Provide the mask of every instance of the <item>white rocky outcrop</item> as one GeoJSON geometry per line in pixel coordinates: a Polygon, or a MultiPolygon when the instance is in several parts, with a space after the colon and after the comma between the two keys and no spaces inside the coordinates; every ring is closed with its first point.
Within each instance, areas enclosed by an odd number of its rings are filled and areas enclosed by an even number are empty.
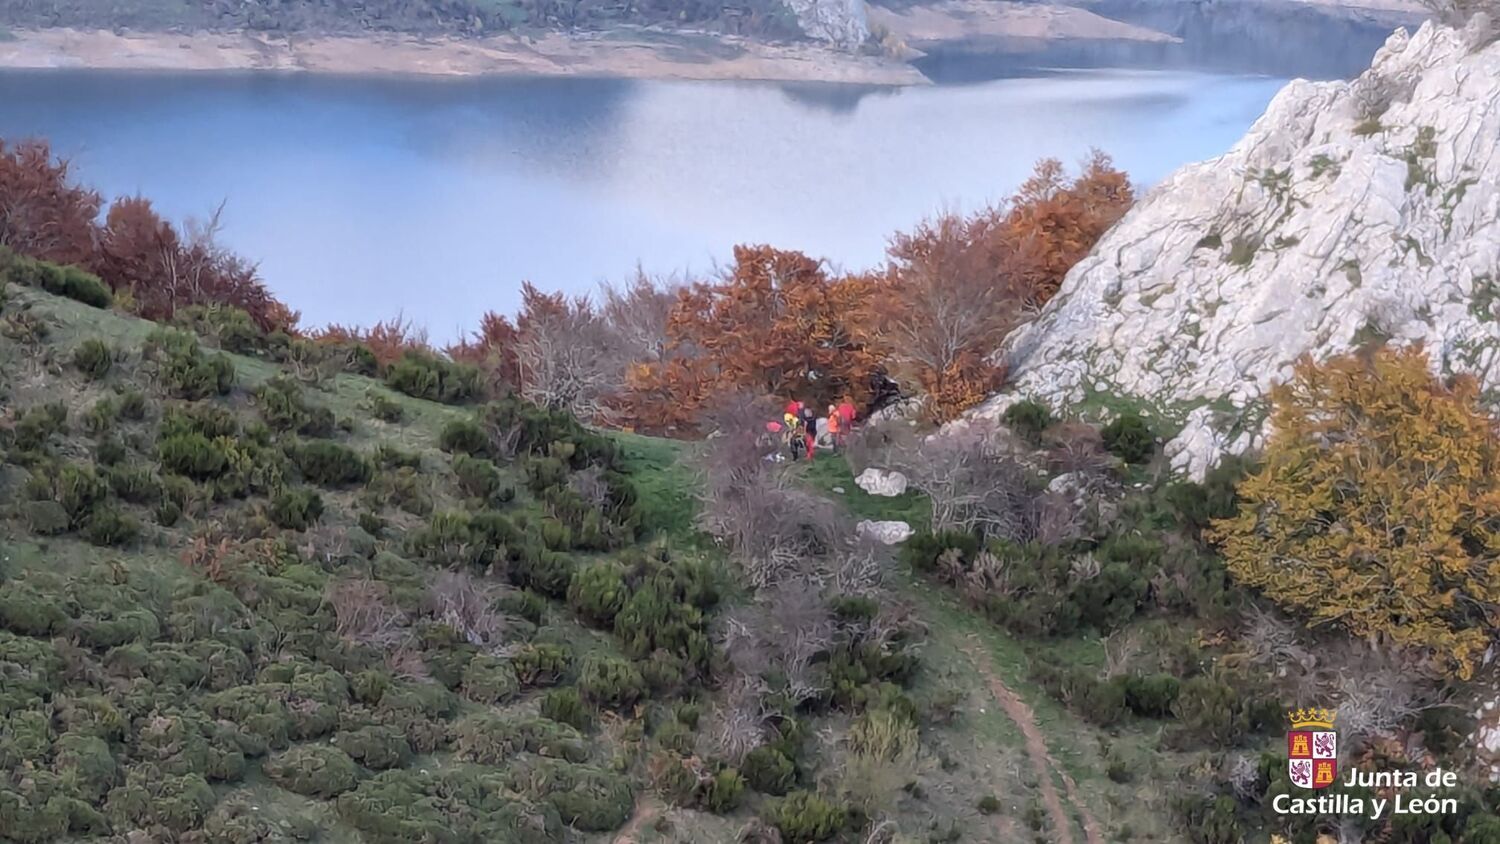
{"type": "Polygon", "coordinates": [[[893,497],[902,495],[906,492],[908,484],[908,478],[900,471],[886,470],[872,467],[864,469],[855,480],[857,486],[870,495],[885,497],[893,497]]]}
{"type": "Polygon", "coordinates": [[[1374,336],[1426,344],[1437,369],[1472,373],[1500,395],[1500,42],[1482,43],[1482,21],[1463,32],[1427,23],[1414,35],[1398,30],[1376,56],[1371,69],[1355,82],[1291,82],[1230,153],[1182,169],[1150,191],[1072,272],[1038,320],[1012,334],[1002,350],[1015,377],[1014,387],[976,411],[992,417],[1016,396],[1036,397],[1057,406],[1084,404],[1104,393],[1141,399],[1183,427],[1166,448],[1175,466],[1197,477],[1224,453],[1253,447],[1263,435],[1264,394],[1304,352],[1319,358],[1349,351],[1374,336]]]}
{"type": "Polygon", "coordinates": [[[863,520],[856,524],[856,534],[861,537],[875,541],[885,545],[891,545],[903,543],[914,534],[914,530],[908,522],[895,520],[885,521],[863,520]]]}
{"type": "Polygon", "coordinates": [[[794,14],[803,33],[810,38],[831,43],[845,49],[857,49],[870,37],[868,10],[865,0],[784,0],[785,5],[794,14]]]}

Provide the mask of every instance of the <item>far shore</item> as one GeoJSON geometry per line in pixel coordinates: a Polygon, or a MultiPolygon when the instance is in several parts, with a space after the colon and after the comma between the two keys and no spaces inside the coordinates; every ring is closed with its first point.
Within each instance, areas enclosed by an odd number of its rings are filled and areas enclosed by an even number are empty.
{"type": "Polygon", "coordinates": [[[633,29],[594,34],[503,35],[476,39],[390,35],[269,37],[247,33],[118,33],[104,30],[16,29],[0,45],[0,68],[189,71],[246,70],[449,77],[502,76],[562,76],[686,80],[742,80],[902,86],[927,84],[929,80],[909,64],[898,59],[851,54],[812,44],[771,44],[712,34],[633,29]]]}

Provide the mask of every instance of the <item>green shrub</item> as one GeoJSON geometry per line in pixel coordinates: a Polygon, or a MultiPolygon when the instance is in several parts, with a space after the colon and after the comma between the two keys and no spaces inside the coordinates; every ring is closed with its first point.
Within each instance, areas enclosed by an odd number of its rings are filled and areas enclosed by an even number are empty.
{"type": "Polygon", "coordinates": [[[592,724],[592,714],[575,687],[552,689],[543,696],[540,706],[540,714],[544,717],[571,726],[580,731],[588,730],[592,724]]]}
{"type": "Polygon", "coordinates": [[[1176,677],[1165,674],[1144,675],[1131,675],[1125,681],[1125,702],[1132,712],[1143,717],[1162,718],[1170,716],[1180,690],[1180,682],[1176,677]]]}
{"type": "Polygon", "coordinates": [[[1148,461],[1155,452],[1156,441],[1147,421],[1137,413],[1130,412],[1121,414],[1102,429],[1101,436],[1106,449],[1125,462],[1131,464],[1139,464],[1148,461]]]}
{"type": "Polygon", "coordinates": [[[453,468],[458,480],[459,487],[467,496],[477,499],[486,504],[497,504],[506,503],[514,497],[514,489],[504,485],[500,473],[493,463],[485,459],[459,454],[453,458],[453,468]]]}
{"type": "Polygon", "coordinates": [[[69,620],[69,616],[59,596],[52,590],[43,590],[26,581],[9,581],[0,586],[0,627],[24,635],[46,637],[63,630],[69,620]]]}
{"type": "Polygon", "coordinates": [[[68,409],[61,401],[29,407],[16,422],[11,431],[11,445],[18,451],[41,451],[45,449],[52,437],[67,432],[68,409]]]}
{"type": "Polygon", "coordinates": [[[109,287],[96,276],[72,266],[62,266],[49,262],[14,256],[9,258],[8,280],[18,283],[39,288],[53,294],[70,298],[96,308],[109,308],[114,301],[109,287]]]}
{"type": "Polygon", "coordinates": [[[479,368],[456,363],[426,352],[408,351],[387,370],[385,381],[390,388],[410,396],[450,404],[460,404],[478,399],[482,391],[483,378],[479,368]]]}
{"type": "Polygon", "coordinates": [[[300,531],[305,530],[318,520],[323,512],[323,504],[321,496],[315,491],[307,488],[288,488],[280,491],[274,496],[268,507],[268,515],[277,526],[284,529],[300,531]]]}
{"type": "Polygon", "coordinates": [[[147,407],[147,400],[145,394],[139,390],[132,388],[119,392],[119,414],[121,418],[133,421],[139,421],[145,418],[147,407]]]}
{"type": "Polygon", "coordinates": [[[525,620],[535,625],[540,625],[544,622],[547,612],[547,600],[533,591],[517,591],[507,593],[500,598],[499,605],[500,609],[509,614],[525,620]]]}
{"type": "Polygon", "coordinates": [[[439,446],[443,451],[455,454],[482,455],[489,449],[489,438],[482,426],[472,418],[452,419],[444,425],[439,437],[439,446]]]}
{"type": "Polygon", "coordinates": [[[777,828],[786,844],[809,844],[830,839],[841,832],[850,820],[848,811],[829,802],[816,794],[806,791],[796,791],[772,803],[769,808],[769,822],[777,828]]]}
{"type": "Polygon", "coordinates": [[[997,796],[990,794],[986,794],[980,798],[975,807],[983,814],[990,815],[998,813],[1001,808],[1001,803],[997,796]]]}
{"type": "Polygon", "coordinates": [[[110,488],[117,497],[130,503],[147,505],[156,503],[160,499],[162,490],[160,481],[154,472],[145,466],[113,465],[104,474],[110,488]]]}
{"type": "Polygon", "coordinates": [[[288,455],[306,480],[320,486],[332,488],[364,484],[370,480],[372,469],[370,462],[358,452],[339,443],[324,441],[314,441],[296,444],[288,448],[288,455]]]}
{"type": "Polygon", "coordinates": [[[260,416],[271,429],[284,432],[293,432],[309,437],[329,437],[334,435],[337,426],[333,412],[326,407],[310,405],[305,399],[300,385],[286,376],[276,376],[256,388],[252,394],[260,416]]]}
{"type": "Polygon", "coordinates": [[[766,794],[779,796],[787,793],[795,783],[796,775],[795,763],[773,746],[762,746],[754,749],[745,756],[741,771],[749,785],[755,790],[766,794]]]}
{"type": "Polygon", "coordinates": [[[598,627],[610,628],[624,605],[629,593],[624,577],[624,569],[617,563],[606,561],[586,566],[575,571],[567,591],[568,605],[586,622],[598,627]]]}
{"type": "Polygon", "coordinates": [[[258,844],[264,842],[312,841],[319,838],[319,821],[293,808],[280,807],[274,812],[265,812],[249,795],[233,794],[219,803],[205,819],[203,828],[207,844],[258,844]]]}
{"type": "Polygon", "coordinates": [[[980,540],[972,534],[955,531],[942,532],[935,534],[923,530],[912,537],[902,546],[900,554],[901,560],[917,571],[931,572],[937,570],[939,558],[948,552],[953,551],[965,562],[971,561],[979,552],[981,545],[980,540]]]}
{"type": "Polygon", "coordinates": [[[266,775],[280,786],[297,794],[327,799],[352,789],[359,783],[359,769],[349,755],[336,747],[307,745],[292,748],[269,759],[262,765],[266,775]]]}
{"type": "Polygon", "coordinates": [[[114,352],[104,340],[88,339],[74,349],[72,360],[74,367],[91,380],[99,380],[107,375],[114,363],[114,352]]]}
{"type": "Polygon", "coordinates": [[[1237,844],[1244,839],[1237,816],[1236,804],[1233,798],[1228,796],[1215,797],[1191,795],[1179,800],[1179,809],[1186,823],[1185,827],[1195,844],[1237,844]]]}
{"type": "Polygon", "coordinates": [[[581,669],[578,683],[581,694],[592,703],[599,706],[622,710],[631,708],[646,695],[646,683],[639,670],[627,660],[605,656],[594,656],[586,659],[581,669]]]}
{"type": "Polygon", "coordinates": [[[727,767],[716,772],[703,788],[701,803],[707,810],[716,814],[724,814],[732,811],[740,805],[745,787],[745,780],[737,770],[727,767]]]}
{"type": "Polygon", "coordinates": [[[186,433],[164,439],[158,445],[158,458],[164,472],[199,480],[210,480],[222,474],[228,465],[228,455],[221,444],[197,433],[186,433]]]}
{"type": "Polygon", "coordinates": [[[490,711],[464,717],[455,727],[455,754],[462,760],[487,765],[507,764],[516,754],[524,752],[581,763],[588,755],[587,745],[574,728],[551,720],[539,718],[508,718],[490,711]]]}
{"type": "Polygon", "coordinates": [[[128,771],[125,784],[110,791],[106,801],[105,812],[117,828],[128,829],[160,825],[173,832],[184,832],[198,827],[216,802],[213,790],[200,774],[164,775],[149,765],[128,771]]]}
{"type": "Polygon", "coordinates": [[[403,767],[408,763],[412,755],[410,744],[401,729],[393,726],[372,725],[336,733],[332,743],[362,765],[373,770],[383,770],[403,767]]]}
{"type": "Polygon", "coordinates": [[[512,663],[521,682],[528,686],[547,686],[556,684],[565,676],[571,665],[571,655],[565,647],[558,645],[542,643],[525,645],[512,658],[512,663]]]}
{"type": "Polygon", "coordinates": [[[594,767],[544,759],[526,759],[507,770],[507,778],[510,788],[526,797],[552,805],[565,823],[583,832],[606,832],[618,829],[629,817],[634,805],[633,795],[628,780],[622,775],[594,767]]]}
{"type": "Polygon", "coordinates": [[[539,542],[533,540],[514,551],[507,574],[512,583],[526,589],[530,589],[549,597],[561,599],[565,597],[577,564],[574,558],[566,554],[548,550],[541,546],[539,542]]]}
{"type": "Polygon", "coordinates": [[[156,378],[180,398],[193,400],[228,394],[232,388],[235,374],[232,362],[223,354],[204,354],[195,335],[176,329],[158,328],[148,336],[144,349],[145,356],[157,364],[156,378]]]}
{"type": "Polygon", "coordinates": [[[850,728],[847,740],[852,751],[860,757],[881,761],[894,761],[915,752],[917,744],[917,729],[913,719],[908,713],[881,706],[868,709],[857,717],[850,728]]]}
{"type": "Polygon", "coordinates": [[[532,804],[513,799],[504,774],[459,766],[436,772],[387,771],[364,782],[356,789],[338,797],[337,810],[341,819],[373,844],[417,844],[421,842],[502,842],[517,844],[562,844],[564,832],[557,811],[548,803],[532,804]]]}
{"type": "Polygon", "coordinates": [[[229,408],[207,401],[186,403],[175,403],[165,410],[158,428],[158,439],[166,439],[184,434],[195,433],[210,439],[230,439],[238,437],[240,430],[239,420],[229,408]]]}
{"type": "Polygon", "coordinates": [[[474,702],[491,705],[503,702],[513,697],[519,690],[519,682],[515,671],[508,661],[491,656],[482,654],[472,658],[463,671],[461,689],[463,696],[474,702]]]}
{"type": "Polygon", "coordinates": [[[113,506],[97,507],[85,521],[82,532],[85,539],[94,545],[106,547],[127,545],[139,538],[141,528],[139,522],[132,517],[124,514],[113,506]]]}
{"type": "Polygon", "coordinates": [[[116,762],[106,741],[96,736],[66,734],[59,737],[53,747],[55,754],[53,768],[63,781],[91,802],[99,802],[115,783],[118,774],[116,762]]]}
{"type": "Polygon", "coordinates": [[[1050,409],[1045,405],[1029,398],[1012,404],[1003,414],[1003,420],[1015,433],[1033,445],[1040,444],[1043,432],[1054,422],[1050,409]]]}
{"type": "Polygon", "coordinates": [[[1238,512],[1238,497],[1236,491],[1241,480],[1254,469],[1252,462],[1244,458],[1230,455],[1209,471],[1201,484],[1185,481],[1174,483],[1167,487],[1165,494],[1167,500],[1186,528],[1196,531],[1204,530],[1213,520],[1230,518],[1238,512]]]}

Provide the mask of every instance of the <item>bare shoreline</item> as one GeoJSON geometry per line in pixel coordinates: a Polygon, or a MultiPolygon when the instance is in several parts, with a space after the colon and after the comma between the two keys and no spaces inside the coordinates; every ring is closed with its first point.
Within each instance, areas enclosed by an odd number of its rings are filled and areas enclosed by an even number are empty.
{"type": "Polygon", "coordinates": [[[0,42],[0,68],[189,71],[223,71],[240,70],[446,77],[507,76],[563,76],[682,80],[727,80],[836,83],[893,86],[926,85],[930,81],[911,65],[897,59],[849,54],[810,44],[771,44],[711,34],[638,29],[596,34],[505,35],[476,39],[387,35],[272,38],[246,33],[119,33],[103,30],[43,29],[12,31],[13,39],[0,42]]]}

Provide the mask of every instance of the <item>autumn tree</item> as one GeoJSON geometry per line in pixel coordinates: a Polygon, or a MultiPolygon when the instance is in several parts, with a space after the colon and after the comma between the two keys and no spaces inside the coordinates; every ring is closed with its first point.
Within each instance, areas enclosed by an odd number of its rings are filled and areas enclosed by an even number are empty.
{"type": "Polygon", "coordinates": [[[354,325],[332,324],[311,331],[308,335],[313,341],[330,346],[349,346],[358,344],[369,348],[382,368],[400,360],[407,352],[432,353],[426,329],[417,325],[402,314],[396,316],[367,327],[354,325]]]}
{"type": "Polygon", "coordinates": [[[1400,350],[1385,348],[1319,363],[1299,361],[1290,380],[1272,389],[1272,433],[1261,470],[1240,482],[1238,515],[1215,522],[1209,535],[1221,544],[1231,574],[1290,610],[1306,615],[1311,624],[1336,623],[1373,642],[1428,650],[1439,665],[1468,678],[1490,641],[1500,585],[1500,457],[1494,420],[1479,409],[1477,383],[1465,375],[1445,384],[1429,374],[1427,353],[1417,347],[1400,350]]]}
{"type": "Polygon", "coordinates": [[[516,390],[520,382],[516,347],[517,339],[516,327],[509,317],[490,311],[482,315],[478,329],[445,350],[450,357],[459,362],[477,366],[487,375],[492,393],[516,390]]]}
{"type": "Polygon", "coordinates": [[[981,401],[1002,385],[1004,370],[987,359],[1021,317],[1025,294],[1017,279],[1006,267],[1010,248],[1006,227],[998,212],[988,211],[966,219],[952,214],[921,223],[912,233],[895,235],[888,250],[892,261],[875,294],[867,299],[868,311],[860,324],[872,346],[891,362],[891,367],[900,377],[917,382],[927,399],[925,406],[933,420],[946,421],[981,401]]]}
{"type": "Polygon", "coordinates": [[[99,251],[93,263],[101,277],[116,291],[129,291],[139,315],[155,320],[169,319],[180,308],[203,304],[219,304],[242,309],[265,331],[288,330],[295,326],[298,316],[272,296],[261,280],[255,266],[218,243],[222,206],[204,221],[189,221],[182,232],[158,215],[148,200],[140,196],[119,199],[111,205],[99,237],[99,251]]]}
{"type": "Polygon", "coordinates": [[[1134,194],[1127,174],[1116,169],[1108,156],[1096,150],[1076,178],[1069,179],[1061,163],[1055,159],[1039,161],[1032,175],[1013,197],[1004,223],[1009,237],[1009,269],[1025,293],[1028,306],[1041,307],[1058,291],[1066,274],[1093,249],[1096,242],[1133,206],[1134,194]]]}
{"type": "Polygon", "coordinates": [[[830,278],[821,263],[798,252],[777,250],[768,246],[736,246],[734,263],[719,282],[695,284],[681,291],[668,320],[664,356],[655,362],[638,362],[628,375],[626,402],[633,425],[653,430],[693,430],[701,411],[720,396],[741,392],[804,400],[817,408],[847,395],[863,402],[881,366],[856,333],[854,324],[872,285],[863,277],[830,278]]]}
{"type": "Polygon", "coordinates": [[[97,193],[75,185],[70,180],[69,163],[63,159],[54,159],[47,143],[40,141],[29,141],[10,146],[0,139],[0,246],[30,257],[59,263],[91,267],[96,238],[96,220],[101,210],[101,199],[97,193]]]}
{"type": "Polygon", "coordinates": [[[1058,160],[1042,160],[1006,207],[985,209],[967,217],[949,213],[921,223],[912,232],[894,235],[888,249],[889,263],[859,324],[868,341],[901,377],[920,386],[926,398],[925,408],[934,421],[946,421],[984,400],[1001,386],[1006,372],[992,357],[1010,331],[1030,317],[1055,294],[1066,274],[1131,205],[1133,198],[1127,175],[1115,169],[1107,157],[1096,153],[1071,180],[1058,160]]]}
{"type": "Polygon", "coordinates": [[[516,319],[515,359],[520,396],[546,408],[569,411],[583,421],[606,421],[613,415],[611,399],[623,382],[626,358],[615,335],[587,297],[568,297],[561,293],[544,293],[529,283],[522,283],[522,308],[516,319]]]}

